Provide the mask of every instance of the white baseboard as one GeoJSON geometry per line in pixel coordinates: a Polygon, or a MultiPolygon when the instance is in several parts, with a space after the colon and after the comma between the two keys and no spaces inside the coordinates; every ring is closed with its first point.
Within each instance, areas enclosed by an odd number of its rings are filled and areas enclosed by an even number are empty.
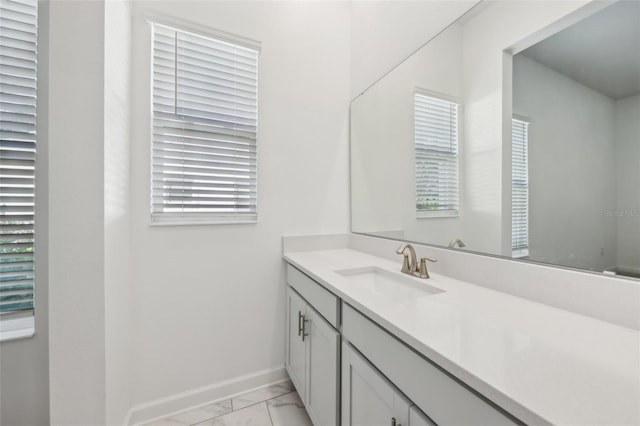
{"type": "Polygon", "coordinates": [[[127,415],[127,425],[133,425],[170,415],[190,408],[235,396],[260,387],[287,380],[288,376],[284,366],[276,368],[265,370],[227,380],[188,391],[183,392],[134,406],[127,415]]]}

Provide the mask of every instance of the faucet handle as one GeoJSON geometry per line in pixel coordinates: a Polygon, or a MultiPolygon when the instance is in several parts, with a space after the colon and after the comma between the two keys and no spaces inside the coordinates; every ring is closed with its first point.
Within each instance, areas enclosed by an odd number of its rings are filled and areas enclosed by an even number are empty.
{"type": "Polygon", "coordinates": [[[426,278],[426,279],[430,278],[429,276],[426,262],[428,261],[433,262],[437,262],[437,259],[433,259],[428,257],[422,257],[420,260],[419,277],[422,278],[426,278]]]}

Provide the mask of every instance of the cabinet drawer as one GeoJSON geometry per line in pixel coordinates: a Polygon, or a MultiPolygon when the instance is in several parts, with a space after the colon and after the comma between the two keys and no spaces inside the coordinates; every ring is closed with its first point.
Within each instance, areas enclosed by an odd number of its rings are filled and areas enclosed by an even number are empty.
{"type": "Polygon", "coordinates": [[[520,424],[514,419],[500,411],[448,375],[350,306],[344,302],[342,316],[343,336],[348,340],[374,364],[383,374],[423,411],[439,425],[513,425],[520,424]]]}
{"type": "Polygon", "coordinates": [[[335,328],[339,328],[339,299],[333,294],[291,265],[287,263],[287,282],[292,287],[321,315],[335,328]]]}

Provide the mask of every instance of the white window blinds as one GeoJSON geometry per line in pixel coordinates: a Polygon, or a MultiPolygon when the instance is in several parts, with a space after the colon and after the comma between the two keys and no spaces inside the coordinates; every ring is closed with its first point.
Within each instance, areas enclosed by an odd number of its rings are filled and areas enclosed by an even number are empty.
{"type": "Polygon", "coordinates": [[[528,256],[529,239],[528,237],[529,233],[528,176],[528,129],[529,123],[514,118],[512,121],[512,248],[513,256],[518,257],[528,256]]]}
{"type": "Polygon", "coordinates": [[[257,163],[256,159],[258,50],[230,42],[153,24],[153,99],[152,222],[254,222],[257,218],[257,163]]]}
{"type": "Polygon", "coordinates": [[[458,126],[459,104],[418,93],[414,93],[414,100],[415,168],[416,190],[416,208],[419,217],[458,215],[459,206],[458,163],[458,126]]]}
{"type": "Polygon", "coordinates": [[[36,117],[37,35],[37,0],[0,0],[0,282],[0,315],[5,318],[14,317],[17,313],[32,314],[34,306],[34,209],[35,185],[36,117]]]}

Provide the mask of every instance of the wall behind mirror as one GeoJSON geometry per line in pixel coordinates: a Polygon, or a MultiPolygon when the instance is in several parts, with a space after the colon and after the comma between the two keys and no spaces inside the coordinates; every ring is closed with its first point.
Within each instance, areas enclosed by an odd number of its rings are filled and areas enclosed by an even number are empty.
{"type": "Polygon", "coordinates": [[[457,239],[456,250],[464,250],[639,278],[640,272],[640,1],[609,2],[484,2],[469,11],[353,101],[351,108],[351,184],[353,232],[447,247],[457,239]]]}

